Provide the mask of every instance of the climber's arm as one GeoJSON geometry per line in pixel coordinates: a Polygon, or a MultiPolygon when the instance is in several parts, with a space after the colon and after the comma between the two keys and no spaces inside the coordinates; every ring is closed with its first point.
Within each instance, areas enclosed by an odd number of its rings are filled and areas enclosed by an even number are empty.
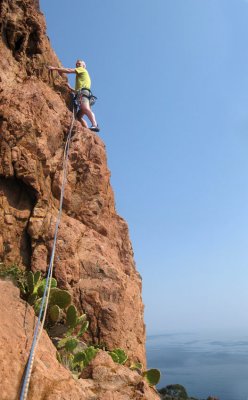
{"type": "Polygon", "coordinates": [[[58,71],[60,73],[76,73],[76,72],[75,68],[62,68],[50,66],[48,66],[48,69],[52,71],[55,70],[53,71],[58,71]]]}

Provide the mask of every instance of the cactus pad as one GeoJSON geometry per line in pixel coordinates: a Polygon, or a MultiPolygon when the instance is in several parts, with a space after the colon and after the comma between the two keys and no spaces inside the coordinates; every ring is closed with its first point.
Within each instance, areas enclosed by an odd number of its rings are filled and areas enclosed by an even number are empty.
{"type": "Polygon", "coordinates": [[[128,357],[124,350],[117,348],[110,352],[109,353],[113,360],[114,361],[120,364],[124,364],[127,361],[128,357]]]}
{"type": "Polygon", "coordinates": [[[62,309],[64,309],[70,305],[71,301],[71,296],[69,292],[65,290],[63,290],[56,288],[52,288],[50,292],[50,296],[49,301],[50,305],[54,305],[56,304],[62,309]]]}
{"type": "Polygon", "coordinates": [[[55,304],[55,305],[52,306],[49,310],[49,318],[50,318],[52,322],[57,322],[60,318],[60,310],[59,306],[55,304]]]}
{"type": "Polygon", "coordinates": [[[82,369],[83,368],[89,365],[89,364],[93,359],[96,355],[98,351],[98,349],[97,349],[92,346],[89,346],[91,347],[87,347],[84,351],[76,353],[73,360],[74,365],[80,365],[82,369]]]}
{"type": "Polygon", "coordinates": [[[66,324],[69,328],[73,328],[76,327],[78,320],[77,315],[77,311],[74,305],[70,305],[67,310],[66,315],[66,324]]]}
{"type": "Polygon", "coordinates": [[[33,293],[34,289],[34,276],[32,272],[33,271],[29,271],[28,276],[27,274],[27,279],[28,293],[31,294],[33,293]]]}
{"type": "Polygon", "coordinates": [[[133,362],[130,367],[131,370],[136,370],[140,372],[141,370],[142,372],[143,367],[142,363],[137,362],[133,362]]]}
{"type": "Polygon", "coordinates": [[[83,321],[82,324],[81,328],[77,336],[79,337],[83,335],[87,330],[89,326],[89,321],[83,321]]]}
{"type": "Polygon", "coordinates": [[[41,276],[41,272],[40,271],[36,271],[34,275],[34,285],[37,285],[38,281],[39,281],[41,276]]]}
{"type": "Polygon", "coordinates": [[[159,382],[160,378],[160,371],[157,369],[150,369],[148,370],[143,372],[143,376],[150,386],[154,386],[155,385],[159,382]]]}
{"type": "MultiPolygon", "coordinates": [[[[46,278],[44,278],[40,283],[38,287],[38,290],[37,290],[39,297],[42,297],[44,293],[46,284],[46,278]]],[[[57,286],[57,282],[55,278],[52,278],[51,281],[51,288],[56,288],[57,286]]]]}
{"type": "Polygon", "coordinates": [[[28,303],[31,305],[33,305],[35,302],[37,298],[37,294],[35,293],[33,293],[29,295],[28,299],[28,303]]]}

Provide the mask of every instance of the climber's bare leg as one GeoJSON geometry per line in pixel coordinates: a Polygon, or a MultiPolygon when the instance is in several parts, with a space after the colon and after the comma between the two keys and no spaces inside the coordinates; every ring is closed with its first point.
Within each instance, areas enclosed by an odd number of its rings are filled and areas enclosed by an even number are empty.
{"type": "Polygon", "coordinates": [[[81,105],[80,112],[82,112],[82,115],[86,115],[89,119],[93,127],[97,127],[97,123],[95,117],[95,116],[90,107],[89,102],[83,102],[81,105]]]}
{"type": "Polygon", "coordinates": [[[79,120],[81,124],[84,128],[88,128],[87,122],[83,119],[83,115],[84,115],[81,109],[80,110],[77,115],[77,119],[79,120]]]}

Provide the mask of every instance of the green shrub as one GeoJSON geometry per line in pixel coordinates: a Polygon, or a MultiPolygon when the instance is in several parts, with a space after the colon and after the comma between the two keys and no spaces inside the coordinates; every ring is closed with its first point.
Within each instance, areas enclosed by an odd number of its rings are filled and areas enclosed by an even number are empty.
{"type": "Polygon", "coordinates": [[[0,263],[0,279],[10,279],[15,285],[19,287],[19,288],[23,297],[26,293],[27,287],[27,272],[21,269],[15,264],[7,265],[3,263],[0,263]]]}
{"type": "Polygon", "coordinates": [[[177,384],[167,385],[166,387],[159,390],[159,393],[165,396],[170,396],[176,399],[181,399],[179,400],[188,399],[188,395],[186,390],[183,385],[177,384]]]}
{"type": "MultiPolygon", "coordinates": [[[[89,323],[85,314],[79,315],[75,306],[71,302],[71,296],[68,291],[57,288],[57,282],[55,278],[51,278],[51,287],[48,305],[48,320],[45,325],[49,328],[49,324],[55,324],[55,327],[63,326],[65,329],[62,337],[56,338],[57,344],[57,359],[76,376],[80,374],[83,368],[89,365],[97,353],[99,348],[106,350],[106,345],[88,346],[82,341],[82,337],[89,327],[89,323]]],[[[27,272],[22,270],[14,264],[10,266],[0,263],[0,278],[4,279],[9,278],[20,288],[22,295],[33,307],[37,316],[39,313],[46,284],[46,278],[42,278],[40,270],[34,273],[31,271],[27,272]]],[[[143,366],[138,361],[130,364],[130,369],[138,371],[144,378],[150,386],[156,385],[160,378],[160,371],[156,369],[152,369],[142,372],[143,366]]],[[[123,349],[118,348],[107,352],[116,363],[123,365],[128,360],[128,356],[123,349]]],[[[184,388],[179,385],[171,385],[160,391],[169,390],[169,393],[177,393],[175,387],[179,387],[184,388]]],[[[188,398],[180,396],[184,399],[188,398]]]]}

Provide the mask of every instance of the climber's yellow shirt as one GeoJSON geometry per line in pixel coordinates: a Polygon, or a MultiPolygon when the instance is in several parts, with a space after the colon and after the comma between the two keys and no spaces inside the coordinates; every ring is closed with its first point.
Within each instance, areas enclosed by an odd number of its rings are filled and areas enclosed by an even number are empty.
{"type": "Polygon", "coordinates": [[[90,89],[91,85],[91,80],[88,71],[83,67],[77,67],[79,68],[75,68],[76,74],[75,90],[78,90],[82,88],[90,89]]]}

